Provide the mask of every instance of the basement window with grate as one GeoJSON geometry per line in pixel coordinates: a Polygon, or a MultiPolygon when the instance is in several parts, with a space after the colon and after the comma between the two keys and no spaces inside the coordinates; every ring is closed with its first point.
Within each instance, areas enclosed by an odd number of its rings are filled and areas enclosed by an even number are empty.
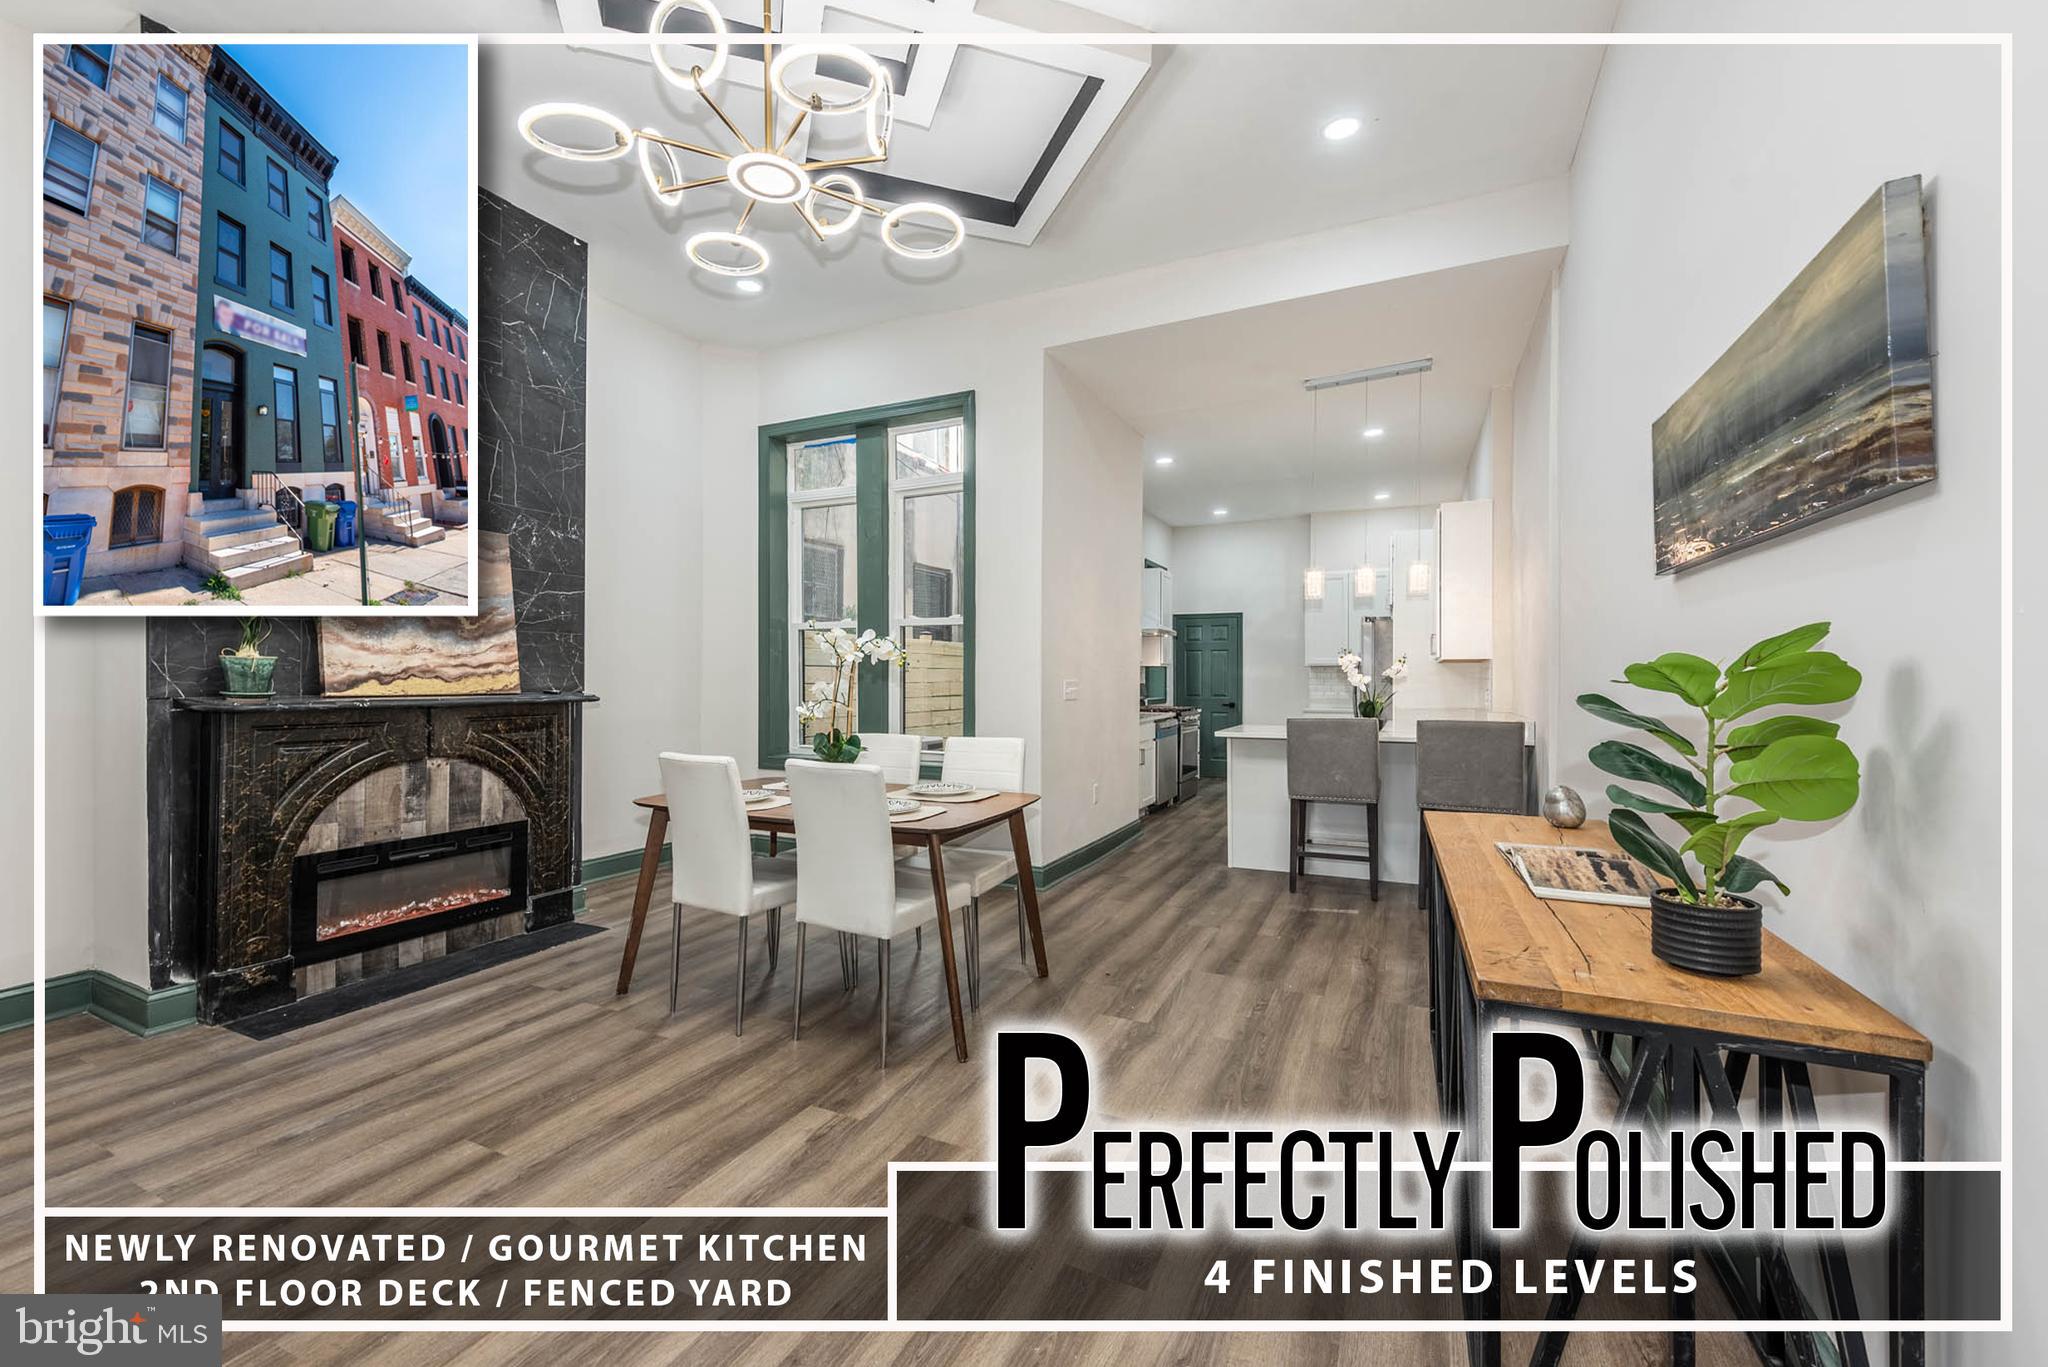
{"type": "Polygon", "coordinates": [[[117,491],[114,496],[109,543],[111,549],[160,542],[162,535],[163,490],[153,486],[135,486],[117,491]]]}

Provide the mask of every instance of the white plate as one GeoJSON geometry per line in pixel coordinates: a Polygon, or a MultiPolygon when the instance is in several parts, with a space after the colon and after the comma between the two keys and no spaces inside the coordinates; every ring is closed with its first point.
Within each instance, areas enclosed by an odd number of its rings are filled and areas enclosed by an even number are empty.
{"type": "Polygon", "coordinates": [[[920,810],[924,804],[913,799],[895,798],[888,798],[887,803],[888,814],[893,817],[906,814],[920,810]]]}
{"type": "Polygon", "coordinates": [[[932,781],[923,781],[909,786],[907,791],[914,795],[936,797],[955,796],[972,791],[972,785],[956,782],[932,781]]]}
{"type": "Polygon", "coordinates": [[[743,791],[743,802],[750,805],[756,805],[777,800],[781,794],[763,789],[748,789],[743,791]]]}

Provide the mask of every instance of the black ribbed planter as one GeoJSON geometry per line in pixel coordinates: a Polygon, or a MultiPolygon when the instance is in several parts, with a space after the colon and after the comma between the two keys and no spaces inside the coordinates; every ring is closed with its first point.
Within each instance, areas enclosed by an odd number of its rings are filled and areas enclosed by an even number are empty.
{"type": "Polygon", "coordinates": [[[1656,958],[1682,970],[1707,975],[1729,977],[1752,975],[1761,971],[1762,920],[1759,902],[1725,893],[1738,906],[1726,907],[1693,906],[1661,891],[1652,893],[1651,949],[1656,958]]]}

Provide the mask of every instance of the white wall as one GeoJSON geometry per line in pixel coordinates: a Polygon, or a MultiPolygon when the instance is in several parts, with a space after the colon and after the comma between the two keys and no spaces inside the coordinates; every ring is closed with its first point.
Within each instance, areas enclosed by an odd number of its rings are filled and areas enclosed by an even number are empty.
{"type": "Polygon", "coordinates": [[[694,534],[702,507],[700,480],[705,367],[696,343],[615,303],[592,294],[588,306],[587,506],[585,686],[602,700],[585,708],[583,738],[584,849],[586,858],[635,850],[645,839],[645,819],[631,799],[659,789],[658,751],[703,749],[701,665],[707,652],[728,661],[734,650],[707,651],[702,631],[706,562],[695,535],[677,535],[678,521],[694,534]]]}
{"type": "Polygon", "coordinates": [[[1247,724],[1277,723],[1307,710],[1308,676],[1304,661],[1302,570],[1308,565],[1309,520],[1306,516],[1175,528],[1173,539],[1173,609],[1175,613],[1243,613],[1243,695],[1240,699],[1240,720],[1247,724]]]}
{"type": "Polygon", "coordinates": [[[1495,672],[1496,697],[1502,709],[1521,714],[1535,726],[1535,780],[1539,792],[1548,787],[1556,719],[1555,509],[1553,468],[1556,292],[1554,283],[1538,311],[1514,377],[1510,419],[1513,430],[1513,484],[1505,503],[1510,527],[1505,567],[1511,585],[1512,649],[1495,672]]]}
{"type": "MultiPolygon", "coordinates": [[[[0,990],[28,982],[33,977],[33,912],[34,723],[31,708],[18,696],[14,705],[0,711],[0,770],[15,777],[0,797],[0,867],[9,871],[9,881],[0,890],[0,990]]],[[[0,566],[13,565],[15,570],[0,572],[18,587],[41,582],[41,548],[30,535],[29,505],[24,502],[0,519],[0,566]]],[[[0,25],[0,96],[12,110],[27,108],[27,75],[32,69],[30,33],[13,25],[0,25]]],[[[0,641],[6,641],[18,667],[29,658],[34,627],[29,590],[0,593],[0,641]]],[[[24,376],[31,363],[31,329],[18,323],[0,330],[0,375],[24,376]]],[[[0,215],[0,259],[19,263],[28,260],[33,249],[25,214],[0,215]]],[[[28,137],[0,138],[0,184],[30,185],[28,137]]],[[[40,485],[40,464],[24,455],[15,465],[18,496],[27,500],[40,485]]],[[[1,295],[17,321],[30,315],[20,279],[1,295]]],[[[11,402],[5,411],[18,413],[11,402]]]]}
{"type": "Polygon", "coordinates": [[[45,623],[46,725],[45,845],[47,974],[52,977],[95,967],[141,987],[148,987],[147,819],[145,805],[145,626],[140,620],[72,620],[45,623]]]}
{"type": "MultiPolygon", "coordinates": [[[[1467,470],[1464,498],[1491,500],[1493,540],[1492,567],[1492,661],[1511,665],[1517,654],[1517,598],[1513,559],[1513,504],[1516,469],[1512,387],[1494,388],[1467,470]]],[[[1512,666],[1491,669],[1491,704],[1500,710],[1521,713],[1512,666]]]]}
{"type": "Polygon", "coordinates": [[[1159,565],[1171,568],[1173,527],[1149,513],[1144,515],[1142,531],[1144,558],[1150,560],[1159,565]]]}
{"type": "MultiPolygon", "coordinates": [[[[1572,180],[1574,240],[1563,271],[1560,434],[1561,694],[1604,683],[1628,662],[1674,648],[1724,658],[1774,630],[1825,617],[1836,623],[1831,645],[1865,672],[1864,691],[1841,718],[1866,776],[1859,808],[1826,828],[1761,833],[1749,848],[1796,889],[1789,899],[1769,898],[1769,925],[1932,1037],[1928,1142],[1932,1158],[1996,1158],[2000,1147],[1999,938],[1998,514],[1999,384],[1999,66],[1996,52],[1963,47],[1621,47],[1608,53],[1572,180]],[[1884,179],[1917,172],[1925,176],[1930,206],[1939,482],[1680,576],[1655,578],[1650,565],[1650,427],[1884,179]],[[1913,90],[1911,101],[1871,100],[1875,90],[1913,90]]],[[[1605,785],[1582,755],[1612,728],[1562,708],[1555,759],[1560,777],[1593,795],[1605,785]]]]}
{"type": "Polygon", "coordinates": [[[1050,355],[1044,361],[1044,454],[1047,491],[1056,491],[1062,515],[1046,518],[1041,571],[1046,609],[1042,684],[1044,814],[1040,835],[1046,850],[1073,851],[1128,824],[1139,807],[1139,778],[1131,739],[1135,681],[1130,667],[1140,613],[1143,438],[1050,355]],[[1077,696],[1065,696],[1070,681],[1077,696]]]}

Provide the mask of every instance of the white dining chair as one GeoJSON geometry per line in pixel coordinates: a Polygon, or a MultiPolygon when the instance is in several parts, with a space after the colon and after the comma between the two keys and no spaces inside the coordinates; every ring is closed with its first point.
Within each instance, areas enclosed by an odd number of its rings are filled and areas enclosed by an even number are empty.
{"type": "MultiPolygon", "coordinates": [[[[947,874],[968,879],[972,892],[965,920],[967,974],[971,1007],[978,1009],[980,973],[979,904],[981,897],[1017,875],[1017,866],[1007,824],[948,847],[943,858],[947,874]]],[[[1023,791],[1025,742],[1020,738],[994,737],[947,737],[944,743],[941,781],[1006,792],[1023,791]]],[[[1029,962],[1021,883],[1016,890],[1020,957],[1029,962]]],[[[920,867],[929,867],[926,857],[920,852],[910,862],[920,867]]]]}
{"type": "MultiPolygon", "coordinates": [[[[890,943],[894,935],[937,919],[930,871],[900,865],[895,859],[887,808],[886,780],[878,765],[789,760],[784,771],[804,854],[798,869],[798,929],[792,1038],[800,1038],[806,926],[811,925],[877,939],[881,987],[879,1021],[881,1063],[887,1067],[890,943]]],[[[949,905],[964,905],[972,898],[969,882],[949,876],[945,883],[949,905]]]]}
{"type": "Polygon", "coordinates": [[[799,889],[797,856],[758,857],[754,854],[737,765],[733,758],[664,752],[659,756],[673,848],[671,871],[673,922],[669,1011],[677,1010],[680,988],[682,907],[689,906],[733,916],[739,921],[738,960],[735,993],[735,1035],[743,1034],[748,930],[751,915],[766,912],[770,968],[772,972],[779,952],[781,908],[796,902],[799,889]]]}
{"type": "Polygon", "coordinates": [[[859,762],[879,766],[888,784],[908,784],[918,782],[921,772],[923,738],[912,734],[863,732],[858,734],[862,744],[859,762]]]}

